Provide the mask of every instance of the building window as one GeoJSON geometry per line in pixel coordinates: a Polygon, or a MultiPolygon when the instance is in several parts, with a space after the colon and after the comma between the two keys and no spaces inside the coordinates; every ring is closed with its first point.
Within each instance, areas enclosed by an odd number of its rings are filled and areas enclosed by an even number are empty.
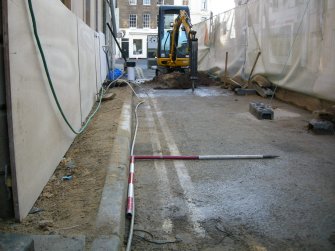
{"type": "Polygon", "coordinates": [[[207,8],[207,0],[201,0],[201,10],[205,10],[206,12],[207,8]]]}
{"type": "Polygon", "coordinates": [[[164,0],[157,0],[157,5],[164,5],[164,0]]]}
{"type": "Polygon", "coordinates": [[[136,28],[137,26],[137,18],[136,14],[130,14],[129,17],[129,27],[132,28],[136,28]]]}
{"type": "Polygon", "coordinates": [[[143,17],[143,28],[150,28],[150,14],[144,14],[143,17]]]}
{"type": "Polygon", "coordinates": [[[188,6],[189,2],[188,0],[183,0],[183,3],[181,3],[185,6],[188,6]]]}
{"type": "Polygon", "coordinates": [[[129,0],[129,5],[136,5],[137,4],[137,0],[129,0]]]}
{"type": "Polygon", "coordinates": [[[150,5],[150,3],[151,5],[150,0],[143,0],[143,5],[150,5]]]}

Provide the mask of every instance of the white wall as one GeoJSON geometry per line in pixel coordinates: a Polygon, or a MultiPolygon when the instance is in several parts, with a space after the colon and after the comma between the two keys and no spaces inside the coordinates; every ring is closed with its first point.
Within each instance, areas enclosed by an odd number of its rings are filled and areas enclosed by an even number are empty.
{"type": "MultiPolygon", "coordinates": [[[[199,0],[189,0],[189,5],[192,24],[194,24],[198,23],[202,21],[202,18],[209,18],[210,16],[210,12],[212,12],[214,16],[215,15],[222,13],[235,7],[235,0],[207,0],[207,10],[205,11],[201,10],[201,1],[199,0]]],[[[182,5],[183,1],[184,0],[175,0],[175,5],[182,5]]]]}
{"type": "Polygon", "coordinates": [[[209,18],[210,14],[209,10],[202,10],[201,7],[201,1],[199,0],[190,0],[189,3],[190,12],[191,20],[192,24],[195,24],[200,22],[204,20],[202,19],[206,19],[209,18]]]}
{"type": "Polygon", "coordinates": [[[85,7],[84,9],[85,4],[85,0],[72,0],[71,3],[71,9],[73,13],[76,13],[74,14],[80,18],[80,19],[85,20],[85,11],[84,13],[85,7]]]}
{"type": "MultiPolygon", "coordinates": [[[[8,10],[10,69],[10,79],[12,98],[13,138],[15,153],[15,169],[16,177],[14,177],[15,213],[17,219],[23,219],[27,214],[72,142],[75,136],[69,129],[61,117],[51,93],[32,31],[32,27],[27,5],[27,1],[17,0],[8,1],[8,10]]],[[[97,88],[97,80],[101,81],[100,65],[96,61],[96,56],[99,52],[96,47],[96,33],[87,26],[59,1],[32,0],[35,13],[37,26],[52,80],[64,112],[75,129],[79,129],[93,105],[97,88]]]]}
{"type": "Polygon", "coordinates": [[[97,53],[95,47],[95,39],[96,33],[81,20],[78,20],[78,34],[79,56],[79,61],[80,92],[80,96],[84,98],[81,99],[81,119],[83,123],[90,112],[92,106],[95,101],[96,95],[96,73],[95,54],[97,53]]]}
{"type": "Polygon", "coordinates": [[[235,1],[233,0],[223,0],[225,1],[219,0],[208,0],[208,10],[213,12],[213,15],[216,15],[222,13],[231,9],[235,7],[235,1]]]}

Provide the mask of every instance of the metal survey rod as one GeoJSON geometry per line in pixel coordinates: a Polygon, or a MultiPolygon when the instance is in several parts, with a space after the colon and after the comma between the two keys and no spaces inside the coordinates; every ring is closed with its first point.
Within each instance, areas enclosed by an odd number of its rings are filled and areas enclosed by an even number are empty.
{"type": "Polygon", "coordinates": [[[133,156],[131,156],[130,166],[129,170],[128,187],[128,191],[127,206],[127,210],[126,212],[128,217],[130,217],[133,215],[134,209],[134,181],[135,163],[135,157],[133,156]]]}
{"type": "Polygon", "coordinates": [[[279,157],[280,156],[272,155],[196,155],[190,156],[164,155],[163,156],[157,155],[134,155],[136,156],[131,156],[136,160],[220,160],[241,159],[271,159],[279,157]]]}
{"type": "Polygon", "coordinates": [[[201,155],[203,156],[199,156],[199,160],[217,160],[242,159],[271,159],[279,157],[280,156],[270,155],[201,155]]]}

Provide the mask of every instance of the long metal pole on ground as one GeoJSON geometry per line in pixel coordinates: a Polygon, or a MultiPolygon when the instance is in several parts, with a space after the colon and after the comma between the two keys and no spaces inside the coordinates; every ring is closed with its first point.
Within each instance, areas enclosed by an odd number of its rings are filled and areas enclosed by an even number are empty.
{"type": "Polygon", "coordinates": [[[134,160],[219,160],[240,159],[271,159],[279,157],[280,156],[270,155],[201,155],[195,156],[197,155],[191,156],[174,156],[168,155],[158,156],[140,155],[136,155],[132,157],[136,159],[134,160]]]}

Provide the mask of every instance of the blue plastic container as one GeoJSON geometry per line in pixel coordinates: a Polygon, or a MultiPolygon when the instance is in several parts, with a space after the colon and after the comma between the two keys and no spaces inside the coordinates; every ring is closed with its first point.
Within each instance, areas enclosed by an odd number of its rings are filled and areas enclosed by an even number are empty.
{"type": "Polygon", "coordinates": [[[113,70],[111,70],[109,71],[107,77],[108,80],[114,80],[121,76],[122,75],[122,71],[120,69],[116,68],[114,70],[114,73],[113,70]]]}

